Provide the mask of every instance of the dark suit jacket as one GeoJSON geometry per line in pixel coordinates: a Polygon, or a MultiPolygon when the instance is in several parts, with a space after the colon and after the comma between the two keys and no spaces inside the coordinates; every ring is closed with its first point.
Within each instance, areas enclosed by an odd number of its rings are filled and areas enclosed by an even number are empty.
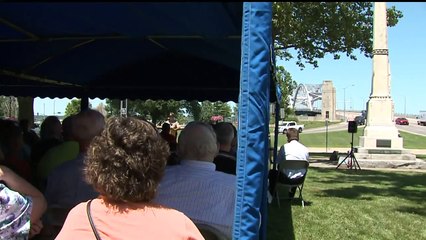
{"type": "Polygon", "coordinates": [[[236,175],[236,157],[232,155],[232,154],[228,152],[220,151],[216,157],[215,156],[214,162],[216,166],[216,171],[221,171],[225,173],[236,175]]]}

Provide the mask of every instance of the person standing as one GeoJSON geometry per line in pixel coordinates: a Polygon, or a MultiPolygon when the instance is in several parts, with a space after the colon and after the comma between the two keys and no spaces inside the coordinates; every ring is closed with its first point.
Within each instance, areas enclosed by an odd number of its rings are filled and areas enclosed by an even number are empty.
{"type": "Polygon", "coordinates": [[[168,120],[165,122],[168,123],[170,126],[170,134],[175,138],[175,142],[177,138],[177,131],[179,130],[180,126],[178,122],[175,117],[174,113],[170,113],[168,120]]]}

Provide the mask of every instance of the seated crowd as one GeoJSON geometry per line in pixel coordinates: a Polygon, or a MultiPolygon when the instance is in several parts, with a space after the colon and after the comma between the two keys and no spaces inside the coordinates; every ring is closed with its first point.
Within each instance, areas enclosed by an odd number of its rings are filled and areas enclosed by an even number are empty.
{"type": "Polygon", "coordinates": [[[28,119],[18,123],[12,120],[0,120],[0,239],[93,239],[97,236],[103,239],[204,239],[199,227],[207,224],[231,240],[236,188],[236,129],[231,123],[221,122],[213,125],[197,121],[191,122],[178,134],[177,142],[171,135],[170,124],[165,123],[159,133],[155,125],[141,119],[130,117],[126,118],[112,117],[106,120],[102,114],[92,109],[88,109],[66,118],[62,122],[55,116],[49,116],[42,123],[39,136],[29,128],[28,119]]]}

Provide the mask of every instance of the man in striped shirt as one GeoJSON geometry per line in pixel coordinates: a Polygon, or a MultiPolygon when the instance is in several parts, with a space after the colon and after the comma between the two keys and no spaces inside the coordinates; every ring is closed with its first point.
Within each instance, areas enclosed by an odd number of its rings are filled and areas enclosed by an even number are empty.
{"type": "Polygon", "coordinates": [[[168,166],[157,191],[157,195],[154,201],[165,206],[176,209],[184,213],[196,223],[200,223],[207,224],[216,228],[227,236],[231,238],[234,212],[236,185],[236,176],[215,171],[215,165],[213,161],[219,150],[215,132],[210,125],[200,122],[190,122],[180,134],[178,144],[177,153],[182,162],[178,165],[168,166]]]}

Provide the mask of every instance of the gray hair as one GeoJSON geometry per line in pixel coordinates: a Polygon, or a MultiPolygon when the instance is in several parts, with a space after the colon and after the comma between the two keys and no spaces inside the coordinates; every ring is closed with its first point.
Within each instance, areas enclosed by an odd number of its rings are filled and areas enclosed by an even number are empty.
{"type": "Polygon", "coordinates": [[[105,126],[105,119],[103,115],[99,112],[95,110],[91,109],[87,109],[82,111],[73,117],[72,122],[73,120],[73,132],[75,137],[78,141],[82,141],[89,142],[96,136],[100,134],[103,130],[105,126]]]}

